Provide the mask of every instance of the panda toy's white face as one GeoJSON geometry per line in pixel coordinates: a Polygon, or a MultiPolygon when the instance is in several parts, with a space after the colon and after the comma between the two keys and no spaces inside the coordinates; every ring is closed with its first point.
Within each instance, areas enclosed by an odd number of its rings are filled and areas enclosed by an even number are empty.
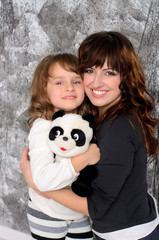
{"type": "Polygon", "coordinates": [[[76,114],[65,114],[64,116],[58,117],[52,121],[50,130],[48,138],[48,144],[51,151],[57,155],[64,157],[72,157],[76,155],[80,154],[84,152],[88,149],[88,147],[93,135],[93,130],[90,126],[88,121],[83,119],[80,115],[76,114]]]}

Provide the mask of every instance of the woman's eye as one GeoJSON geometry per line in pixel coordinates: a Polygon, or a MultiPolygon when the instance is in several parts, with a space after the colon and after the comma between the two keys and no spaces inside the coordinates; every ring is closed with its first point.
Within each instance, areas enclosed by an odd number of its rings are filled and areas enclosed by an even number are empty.
{"type": "Polygon", "coordinates": [[[116,76],[118,74],[116,72],[112,71],[106,71],[105,75],[112,76],[116,76]]]}
{"type": "Polygon", "coordinates": [[[93,70],[91,69],[87,69],[83,72],[86,73],[93,73],[93,70]]]}
{"type": "Polygon", "coordinates": [[[60,134],[61,134],[59,130],[57,130],[55,134],[55,136],[56,138],[60,136],[60,134]]]}
{"type": "Polygon", "coordinates": [[[75,141],[78,141],[79,137],[79,135],[78,134],[74,134],[73,138],[74,138],[75,141]]]}

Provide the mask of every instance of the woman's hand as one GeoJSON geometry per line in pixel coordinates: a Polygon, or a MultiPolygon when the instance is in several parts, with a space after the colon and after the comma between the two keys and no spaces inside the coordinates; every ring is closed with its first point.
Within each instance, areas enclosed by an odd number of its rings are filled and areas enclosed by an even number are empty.
{"type": "Polygon", "coordinates": [[[97,145],[93,143],[92,145],[91,143],[87,151],[79,155],[72,158],[71,161],[74,168],[76,172],[79,172],[88,165],[93,165],[97,163],[100,159],[100,151],[97,145]]]}
{"type": "Polygon", "coordinates": [[[20,161],[20,168],[26,181],[30,187],[31,186],[33,188],[34,188],[34,184],[31,172],[30,163],[29,154],[28,156],[29,148],[28,146],[23,150],[22,155],[20,161]]]}

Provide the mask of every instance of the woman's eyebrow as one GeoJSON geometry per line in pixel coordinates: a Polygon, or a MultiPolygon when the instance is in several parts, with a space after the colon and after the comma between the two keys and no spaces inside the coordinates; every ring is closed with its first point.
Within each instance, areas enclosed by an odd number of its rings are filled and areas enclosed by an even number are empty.
{"type": "Polygon", "coordinates": [[[115,72],[116,72],[118,71],[110,67],[107,68],[103,69],[104,70],[111,70],[115,72]]]}

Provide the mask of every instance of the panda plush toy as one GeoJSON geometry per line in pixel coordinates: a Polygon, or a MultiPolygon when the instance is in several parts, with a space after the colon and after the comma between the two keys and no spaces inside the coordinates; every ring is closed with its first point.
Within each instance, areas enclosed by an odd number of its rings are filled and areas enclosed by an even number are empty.
{"type": "MultiPolygon", "coordinates": [[[[60,161],[60,159],[65,158],[70,158],[85,152],[88,148],[91,141],[93,137],[93,132],[94,118],[93,114],[86,114],[82,116],[75,114],[65,114],[63,110],[58,110],[53,116],[48,138],[48,145],[51,151],[54,153],[56,161],[60,161]]],[[[95,165],[89,165],[83,169],[80,173],[76,180],[72,183],[71,187],[73,191],[78,195],[84,197],[90,195],[91,191],[91,183],[93,179],[97,176],[97,170],[95,165]]]]}

